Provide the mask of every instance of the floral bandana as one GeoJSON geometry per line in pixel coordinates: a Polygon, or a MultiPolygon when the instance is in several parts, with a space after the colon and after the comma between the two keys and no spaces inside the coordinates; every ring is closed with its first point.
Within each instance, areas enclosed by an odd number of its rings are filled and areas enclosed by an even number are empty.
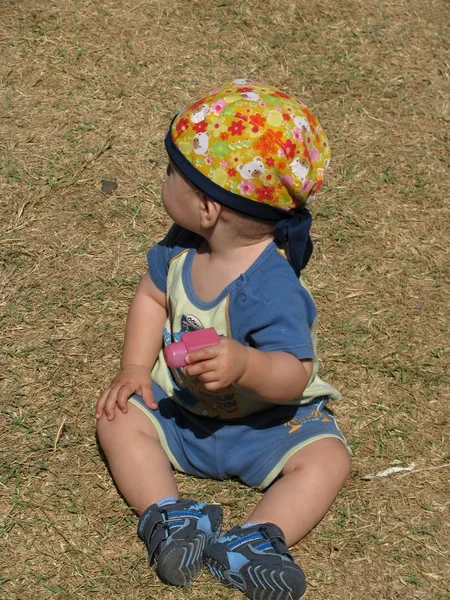
{"type": "MultiPolygon", "coordinates": [[[[330,151],[326,135],[313,113],[297,100],[274,87],[253,80],[235,79],[207,92],[183,109],[173,120],[165,141],[169,157],[192,184],[214,200],[242,213],[256,218],[280,221],[283,241],[292,241],[293,235],[289,235],[288,229],[296,228],[296,244],[312,246],[309,237],[310,214],[303,207],[313,200],[323,181],[330,157],[330,151]],[[299,237],[301,222],[303,230],[299,237]]],[[[307,263],[300,256],[297,271],[307,263]]],[[[306,261],[311,253],[310,246],[306,261]]]]}

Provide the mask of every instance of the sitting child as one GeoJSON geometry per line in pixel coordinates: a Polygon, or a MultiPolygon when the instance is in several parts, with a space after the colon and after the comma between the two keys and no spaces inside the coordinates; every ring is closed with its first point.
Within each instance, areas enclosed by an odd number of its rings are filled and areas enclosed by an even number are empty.
{"type": "Polygon", "coordinates": [[[150,563],[157,561],[157,573],[164,582],[175,585],[190,584],[204,561],[223,584],[232,584],[251,598],[297,599],[305,592],[305,576],[288,551],[323,518],[348,476],[351,462],[344,438],[326,404],[340,397],[340,392],[319,378],[316,351],[316,309],[310,294],[299,276],[311,256],[310,215],[304,204],[312,200],[321,185],[330,156],[326,134],[311,111],[295,99],[273,87],[255,81],[235,79],[205,93],[175,116],[165,139],[170,164],[162,190],[163,206],[174,223],[165,238],[148,251],[148,270],[138,287],[128,313],[121,369],[96,403],[97,433],[119,491],[140,516],[137,533],[147,546],[150,563]],[[217,479],[238,478],[247,485],[267,490],[256,507],[243,521],[221,536],[222,508],[193,499],[180,499],[172,468],[192,475],[217,479]],[[163,348],[184,333],[213,326],[221,337],[220,343],[188,354],[186,368],[170,369],[164,361],[163,348]]]}

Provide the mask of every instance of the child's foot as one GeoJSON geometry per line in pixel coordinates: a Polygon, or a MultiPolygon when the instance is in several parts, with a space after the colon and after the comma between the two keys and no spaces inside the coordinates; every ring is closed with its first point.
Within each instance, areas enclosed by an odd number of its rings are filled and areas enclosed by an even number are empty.
{"type": "Polygon", "coordinates": [[[214,542],[219,536],[222,520],[222,508],[218,505],[210,505],[191,499],[185,499],[160,507],[156,504],[149,507],[140,517],[138,527],[138,536],[145,542],[149,555],[149,565],[157,560],[157,573],[164,582],[173,585],[184,586],[190,583],[198,573],[202,564],[202,556],[206,543],[214,542]]]}
{"type": "Polygon", "coordinates": [[[270,523],[253,525],[247,528],[235,527],[230,530],[216,542],[207,545],[204,555],[207,564],[211,572],[225,584],[231,584],[253,600],[296,600],[304,594],[306,587],[305,577],[300,567],[295,564],[287,548],[282,531],[278,526],[270,523]]]}

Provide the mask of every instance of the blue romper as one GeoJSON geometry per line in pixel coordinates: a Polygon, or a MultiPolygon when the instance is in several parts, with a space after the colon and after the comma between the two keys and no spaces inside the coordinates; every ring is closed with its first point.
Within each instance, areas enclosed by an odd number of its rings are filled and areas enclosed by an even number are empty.
{"type": "Polygon", "coordinates": [[[270,243],[248,270],[227,286],[215,300],[206,303],[196,295],[191,278],[192,261],[202,238],[174,224],[163,240],[149,250],[147,257],[150,276],[157,287],[167,295],[168,316],[164,329],[164,345],[179,340],[182,333],[213,326],[219,335],[229,336],[241,343],[261,350],[286,352],[300,359],[312,359],[313,373],[301,397],[282,405],[270,403],[235,384],[216,392],[207,391],[199,380],[187,379],[182,369],[171,369],[166,365],[162,349],[152,371],[153,389],[158,410],[150,410],[137,394],[129,400],[150,418],[158,433],[161,443],[174,467],[188,474],[216,479],[238,478],[249,486],[264,489],[278,476],[287,460],[299,449],[321,438],[332,437],[345,441],[331,413],[324,408],[328,400],[341,398],[339,392],[317,376],[316,338],[317,320],[315,304],[303,281],[298,279],[285,256],[274,242],[270,243]]]}

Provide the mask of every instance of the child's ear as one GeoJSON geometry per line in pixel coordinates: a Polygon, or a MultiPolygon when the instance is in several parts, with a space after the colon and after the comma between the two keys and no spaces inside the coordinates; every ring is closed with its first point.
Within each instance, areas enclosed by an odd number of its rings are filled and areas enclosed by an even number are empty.
{"type": "Polygon", "coordinates": [[[213,227],[216,223],[219,217],[221,210],[221,205],[214,201],[204,194],[199,194],[200,202],[200,219],[202,227],[208,228],[213,227]]]}

